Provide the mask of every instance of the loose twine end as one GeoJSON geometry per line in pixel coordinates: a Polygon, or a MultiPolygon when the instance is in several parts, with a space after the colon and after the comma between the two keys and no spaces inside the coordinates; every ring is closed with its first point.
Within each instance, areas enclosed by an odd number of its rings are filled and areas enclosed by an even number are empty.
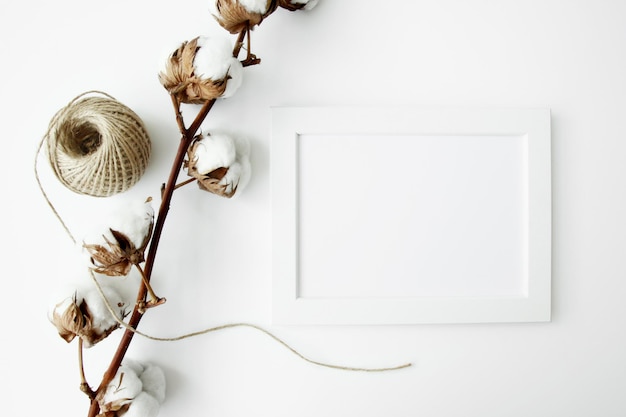
{"type": "Polygon", "coordinates": [[[250,323],[233,323],[225,324],[208,328],[195,332],[188,333],[174,337],[158,337],[147,334],[140,331],[118,318],[103,291],[101,286],[92,270],[89,270],[93,281],[109,312],[115,319],[120,326],[136,334],[151,340],[163,342],[172,342],[199,336],[218,331],[232,328],[245,327],[256,330],[266,335],[304,361],[317,366],[346,371],[363,372],[372,372],[370,373],[393,371],[411,367],[413,363],[406,363],[396,366],[377,368],[355,367],[325,363],[308,358],[276,335],[260,326],[250,323]]]}

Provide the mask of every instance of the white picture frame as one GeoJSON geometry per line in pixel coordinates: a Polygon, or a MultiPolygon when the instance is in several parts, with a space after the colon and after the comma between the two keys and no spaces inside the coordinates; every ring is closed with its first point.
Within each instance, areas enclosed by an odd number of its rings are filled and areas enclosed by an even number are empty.
{"type": "Polygon", "coordinates": [[[277,325],[361,325],[441,323],[543,322],[551,320],[551,151],[550,110],[546,108],[474,108],[356,107],[272,107],[271,168],[273,279],[272,321],[277,325]]]}

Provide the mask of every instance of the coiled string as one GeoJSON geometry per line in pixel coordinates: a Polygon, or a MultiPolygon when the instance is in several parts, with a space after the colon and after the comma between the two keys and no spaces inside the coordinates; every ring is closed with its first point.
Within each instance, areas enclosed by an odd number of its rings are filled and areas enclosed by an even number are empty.
{"type": "Polygon", "coordinates": [[[99,197],[107,197],[128,190],[141,178],[148,164],[151,151],[151,141],[142,121],[132,110],[106,93],[98,91],[89,91],[76,97],[56,114],[51,121],[46,136],[49,161],[57,178],[67,188],[77,193],[99,197]]]}

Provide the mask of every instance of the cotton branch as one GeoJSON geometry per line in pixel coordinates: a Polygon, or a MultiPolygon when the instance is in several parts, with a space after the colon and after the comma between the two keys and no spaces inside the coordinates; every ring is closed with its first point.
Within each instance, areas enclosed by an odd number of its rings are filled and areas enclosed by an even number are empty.
{"type": "MultiPolygon", "coordinates": [[[[185,159],[186,153],[201,125],[206,118],[215,103],[216,99],[207,100],[202,106],[190,126],[186,129],[180,107],[181,103],[177,95],[171,94],[171,98],[177,123],[182,135],[167,181],[161,192],[161,202],[154,226],[154,228],[143,271],[143,277],[138,292],[134,309],[128,323],[130,329],[136,329],[144,314],[140,306],[144,304],[148,291],[146,284],[150,281],[162,232],[169,210],[173,194],[176,189],[177,180],[185,159]]],[[[123,335],[111,362],[104,374],[101,382],[91,400],[88,417],[96,417],[100,410],[99,402],[104,395],[106,388],[115,376],[126,354],[135,333],[128,328],[123,335]]],[[[233,57],[238,57],[244,38],[248,32],[243,30],[240,34],[233,50],[233,57]]],[[[261,61],[257,60],[254,64],[261,61]]]]}
{"type": "MultiPolygon", "coordinates": [[[[143,315],[147,296],[156,297],[150,289],[150,281],[163,229],[169,210],[174,191],[178,188],[177,181],[188,151],[194,140],[199,129],[218,98],[231,96],[238,87],[241,80],[240,76],[242,68],[260,63],[260,59],[251,53],[250,36],[251,29],[276,10],[279,5],[290,10],[302,8],[308,1],[299,0],[295,3],[289,1],[268,2],[268,9],[261,13],[254,11],[244,11],[244,18],[239,14],[224,13],[221,17],[214,15],[220,24],[238,37],[232,50],[232,57],[227,56],[228,68],[224,74],[209,73],[196,68],[196,56],[202,57],[197,61],[207,61],[216,51],[215,44],[208,48],[209,55],[200,52],[205,44],[214,40],[201,37],[182,43],[176,51],[168,58],[164,71],[159,74],[160,82],[170,93],[177,124],[182,135],[167,181],[161,188],[161,200],[145,262],[134,308],[129,320],[127,329],[122,336],[117,349],[96,390],[92,391],[81,372],[81,386],[91,399],[88,417],[97,417],[100,412],[100,403],[104,397],[108,386],[115,377],[120,367],[143,315]],[[181,103],[203,104],[190,126],[186,128],[181,111],[181,103]],[[247,58],[239,62],[238,57],[247,37],[247,58]],[[223,16],[240,16],[238,21],[230,22],[223,20],[223,16]],[[193,62],[184,62],[190,55],[194,55],[193,62]],[[191,64],[194,69],[190,75],[187,70],[191,64]],[[187,75],[187,79],[180,80],[181,74],[187,75]]],[[[222,7],[246,7],[233,2],[221,4],[222,7]]],[[[241,183],[230,184],[233,193],[241,183]]],[[[81,371],[82,369],[82,345],[81,347],[81,371]]],[[[310,0],[313,5],[318,0],[310,0]]],[[[216,7],[217,2],[211,4],[216,7]]]]}

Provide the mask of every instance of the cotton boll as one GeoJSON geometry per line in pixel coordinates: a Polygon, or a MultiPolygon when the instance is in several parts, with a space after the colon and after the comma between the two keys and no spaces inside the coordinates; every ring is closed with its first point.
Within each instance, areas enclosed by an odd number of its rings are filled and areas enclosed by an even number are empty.
{"type": "Polygon", "coordinates": [[[203,190],[229,198],[246,186],[250,178],[251,169],[249,159],[250,148],[247,141],[240,139],[235,139],[225,134],[213,133],[194,142],[188,150],[188,158],[186,165],[188,175],[195,177],[198,181],[198,186],[203,190]]]}
{"type": "Polygon", "coordinates": [[[141,362],[126,358],[121,365],[112,381],[108,385],[104,396],[100,403],[102,412],[112,411],[121,417],[153,417],[157,415],[161,404],[165,397],[165,377],[161,369],[153,364],[141,362]],[[124,407],[128,407],[125,412],[124,407]]]}
{"type": "Polygon", "coordinates": [[[158,400],[146,392],[141,392],[133,399],[128,409],[121,417],[155,417],[158,413],[160,408],[160,404],[158,400]]]}
{"type": "Polygon", "coordinates": [[[113,289],[104,284],[100,288],[111,306],[114,315],[112,315],[96,287],[82,284],[65,287],[64,292],[50,308],[48,312],[48,318],[55,326],[59,334],[66,342],[70,342],[77,336],[82,339],[86,348],[90,348],[102,340],[119,327],[118,320],[122,319],[126,311],[126,301],[113,289]]]}
{"type": "Polygon", "coordinates": [[[211,134],[196,142],[194,149],[196,159],[195,165],[199,173],[208,173],[220,167],[228,167],[235,161],[237,153],[235,143],[231,137],[223,134],[211,134]]]}
{"type": "Polygon", "coordinates": [[[240,61],[233,56],[233,50],[230,40],[224,37],[214,37],[200,36],[182,43],[165,61],[163,70],[159,74],[159,80],[165,89],[181,103],[196,104],[203,104],[207,101],[232,96],[242,83],[243,67],[240,61]]]}
{"type": "Polygon", "coordinates": [[[146,365],[143,371],[139,376],[143,384],[143,391],[149,394],[153,397],[160,403],[164,402],[166,391],[166,381],[164,373],[160,367],[152,364],[146,364],[146,365]]]}

